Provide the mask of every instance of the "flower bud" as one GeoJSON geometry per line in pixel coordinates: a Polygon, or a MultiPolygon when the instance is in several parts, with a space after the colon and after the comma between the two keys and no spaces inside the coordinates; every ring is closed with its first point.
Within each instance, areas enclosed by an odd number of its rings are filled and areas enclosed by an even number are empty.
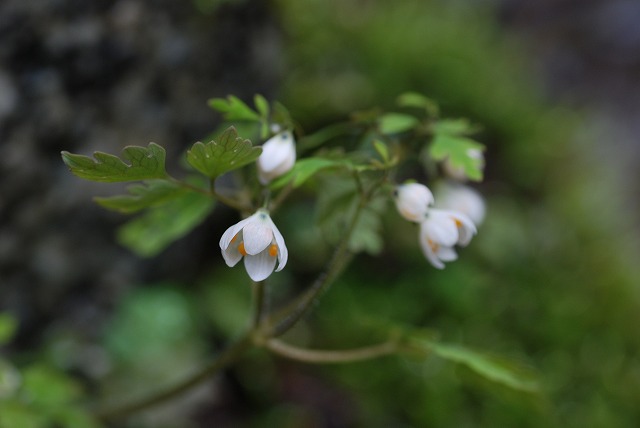
{"type": "Polygon", "coordinates": [[[263,151],[257,161],[258,173],[258,178],[264,186],[274,179],[288,172],[294,165],[296,158],[295,142],[291,131],[284,131],[267,140],[262,146],[263,151]]]}
{"type": "Polygon", "coordinates": [[[432,193],[425,185],[417,183],[407,183],[396,187],[394,194],[396,206],[400,214],[406,219],[413,222],[420,222],[425,216],[430,206],[434,201],[432,193]]]}

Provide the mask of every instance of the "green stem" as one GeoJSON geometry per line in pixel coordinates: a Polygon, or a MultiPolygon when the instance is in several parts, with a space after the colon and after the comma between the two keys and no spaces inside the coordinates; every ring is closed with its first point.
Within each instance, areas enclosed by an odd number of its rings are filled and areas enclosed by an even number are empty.
{"type": "Polygon", "coordinates": [[[278,339],[270,339],[265,342],[265,347],[276,354],[283,356],[287,358],[309,363],[321,364],[332,363],[345,363],[366,360],[392,354],[398,352],[398,345],[393,341],[388,341],[380,344],[364,347],[345,350],[314,350],[296,347],[286,343],[278,339]]]}
{"type": "Polygon", "coordinates": [[[186,182],[182,181],[168,175],[168,180],[181,187],[186,189],[212,197],[213,197],[224,204],[240,212],[252,212],[253,208],[248,204],[238,200],[228,197],[216,192],[212,180],[210,190],[206,190],[186,182]]]}
{"type": "Polygon", "coordinates": [[[288,331],[302,318],[324,291],[326,291],[336,277],[339,275],[352,259],[353,255],[349,253],[348,246],[350,240],[362,212],[368,201],[368,197],[364,195],[359,203],[348,227],[328,264],[327,268],[314,282],[306,291],[274,316],[272,324],[274,326],[271,333],[273,337],[280,336],[288,331]]]}
{"type": "Polygon", "coordinates": [[[252,328],[255,329],[259,326],[264,316],[265,310],[265,285],[265,281],[261,281],[257,282],[254,282],[252,287],[253,293],[254,307],[254,311],[252,323],[252,328]]]}
{"type": "Polygon", "coordinates": [[[95,412],[96,417],[106,422],[123,418],[137,412],[154,406],[170,399],[190,389],[206,380],[216,374],[222,369],[228,366],[237,360],[240,355],[253,346],[253,339],[251,334],[246,334],[242,338],[222,352],[214,361],[200,371],[174,386],[170,388],[137,401],[123,406],[110,409],[99,410],[95,412]]]}

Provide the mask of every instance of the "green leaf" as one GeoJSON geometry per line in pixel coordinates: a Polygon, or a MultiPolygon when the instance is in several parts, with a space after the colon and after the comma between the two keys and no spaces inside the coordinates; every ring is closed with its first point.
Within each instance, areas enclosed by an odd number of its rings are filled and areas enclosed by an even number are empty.
{"type": "Polygon", "coordinates": [[[390,158],[388,146],[383,142],[377,139],[372,141],[372,143],[376,151],[380,156],[382,160],[386,163],[388,163],[390,158]]]}
{"type": "Polygon", "coordinates": [[[429,154],[434,160],[439,161],[448,159],[452,167],[461,169],[470,180],[481,181],[483,177],[483,172],[484,162],[482,157],[477,156],[478,151],[482,152],[485,149],[483,145],[469,138],[440,133],[435,136],[429,148],[429,154]]]}
{"type": "Polygon", "coordinates": [[[274,123],[280,124],[284,129],[293,129],[294,125],[293,120],[287,108],[282,104],[276,101],[272,104],[273,106],[273,115],[272,119],[274,123]]]}
{"type": "Polygon", "coordinates": [[[61,154],[64,162],[76,176],[92,181],[105,182],[111,182],[134,181],[166,177],[165,164],[166,153],[162,147],[154,143],[150,143],[147,148],[138,146],[128,146],[123,149],[123,160],[114,155],[101,152],[94,152],[94,159],[87,156],[70,153],[64,150],[61,154]],[[128,165],[124,160],[129,161],[128,165]]]}
{"type": "MultiPolygon", "coordinates": [[[[337,243],[344,234],[359,202],[360,195],[358,189],[351,176],[340,177],[336,175],[323,176],[320,187],[324,190],[319,194],[317,202],[316,221],[322,232],[324,238],[333,243],[337,243]]],[[[349,249],[355,253],[363,251],[373,255],[377,254],[382,250],[383,242],[381,235],[382,226],[381,215],[386,205],[387,198],[377,197],[364,207],[355,226],[348,244],[349,249]]]]}
{"type": "Polygon", "coordinates": [[[223,114],[224,119],[228,121],[260,121],[260,115],[253,110],[240,99],[230,94],[227,99],[219,98],[210,99],[208,102],[209,106],[223,114]]]}
{"type": "Polygon", "coordinates": [[[46,428],[50,427],[45,416],[35,412],[25,404],[16,400],[7,400],[5,401],[0,401],[0,428],[46,428]]]}
{"type": "Polygon", "coordinates": [[[14,317],[13,317],[7,313],[0,313],[0,345],[7,343],[12,339],[17,329],[17,322],[14,317]]]}
{"type": "Polygon", "coordinates": [[[388,113],[379,117],[379,129],[381,133],[386,135],[395,134],[407,131],[414,128],[419,122],[417,118],[410,115],[398,113],[388,113]]]}
{"type": "Polygon", "coordinates": [[[120,195],[109,197],[99,197],[93,198],[96,202],[105,208],[124,213],[133,213],[146,208],[166,202],[190,191],[171,181],[158,179],[145,181],[144,184],[137,184],[128,187],[129,195],[120,195]]]}
{"type": "Polygon", "coordinates": [[[195,192],[185,192],[164,204],[148,209],[145,213],[122,226],[118,232],[118,239],[121,244],[127,247],[142,257],[151,257],[157,254],[174,241],[184,236],[204,220],[214,207],[214,200],[206,195],[195,192]]]}
{"type": "Polygon", "coordinates": [[[446,119],[440,120],[432,124],[434,134],[445,134],[454,136],[467,135],[474,133],[478,131],[477,127],[472,125],[467,119],[461,118],[463,119],[446,119]]]}
{"type": "Polygon", "coordinates": [[[319,172],[326,169],[339,166],[343,166],[345,162],[324,158],[307,158],[297,161],[289,172],[276,180],[271,185],[271,189],[277,189],[291,183],[295,189],[303,184],[314,175],[319,172]]]}
{"type": "Polygon", "coordinates": [[[27,368],[23,373],[23,384],[22,389],[29,402],[44,408],[54,408],[63,404],[68,403],[78,398],[81,392],[79,386],[62,372],[46,366],[38,365],[27,368]]]}
{"type": "Polygon", "coordinates": [[[187,295],[180,292],[168,284],[153,284],[155,286],[134,291],[121,300],[118,307],[106,329],[104,342],[111,356],[120,364],[132,364],[157,361],[160,355],[170,353],[175,347],[184,347],[196,341],[194,323],[190,305],[187,295]]]}
{"type": "Polygon", "coordinates": [[[349,250],[355,253],[364,251],[372,255],[377,255],[382,251],[384,242],[381,235],[382,227],[381,215],[374,205],[370,205],[362,211],[354,229],[349,244],[349,250]]]}
{"type": "Polygon", "coordinates": [[[270,110],[268,101],[261,95],[257,93],[254,97],[254,103],[256,107],[258,112],[263,119],[268,119],[270,110]]]}
{"type": "Polygon", "coordinates": [[[218,141],[212,141],[206,144],[199,142],[195,143],[187,153],[187,160],[190,165],[200,172],[212,179],[214,179],[224,173],[241,167],[255,161],[259,157],[262,152],[262,148],[258,147],[253,147],[250,141],[238,137],[236,129],[230,126],[218,139],[218,141]]]}
{"type": "Polygon", "coordinates": [[[536,393],[540,392],[540,385],[531,369],[504,358],[480,352],[458,345],[445,344],[433,341],[423,340],[418,340],[414,342],[427,353],[432,353],[446,360],[463,365],[477,374],[486,379],[514,390],[531,393],[536,393]]]}
{"type": "Polygon", "coordinates": [[[422,95],[418,93],[412,92],[408,92],[400,95],[397,100],[397,104],[402,107],[410,107],[421,108],[425,109],[427,113],[433,116],[437,116],[439,109],[438,104],[434,101],[429,98],[422,95]]]}

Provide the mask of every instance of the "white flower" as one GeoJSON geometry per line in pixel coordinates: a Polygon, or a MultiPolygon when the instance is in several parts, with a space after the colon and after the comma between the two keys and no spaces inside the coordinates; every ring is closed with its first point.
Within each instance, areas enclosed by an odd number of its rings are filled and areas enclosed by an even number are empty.
{"type": "Polygon", "coordinates": [[[435,207],[452,211],[456,211],[465,215],[478,227],[484,219],[486,211],[486,205],[481,195],[476,191],[470,187],[459,183],[449,182],[440,184],[435,190],[436,202],[435,207]]]}
{"type": "Polygon", "coordinates": [[[261,281],[267,278],[274,270],[276,259],[280,262],[276,271],[282,270],[286,264],[288,257],[288,252],[283,237],[271,219],[267,211],[259,209],[256,213],[227,229],[220,239],[220,247],[227,266],[234,267],[244,256],[244,264],[247,272],[253,281],[261,281]]]}
{"type": "Polygon", "coordinates": [[[419,222],[423,220],[430,206],[435,201],[431,191],[424,185],[417,183],[408,183],[395,187],[394,195],[396,206],[400,214],[406,219],[413,222],[419,222]]]}
{"type": "Polygon", "coordinates": [[[295,142],[291,131],[284,131],[267,140],[262,146],[263,151],[257,161],[258,171],[258,178],[262,184],[267,184],[272,180],[288,172],[294,165],[296,158],[295,142]]]}
{"type": "Polygon", "coordinates": [[[443,262],[453,261],[457,259],[457,254],[454,248],[455,245],[466,246],[477,231],[472,221],[465,215],[454,211],[434,209],[430,209],[427,214],[425,219],[420,223],[420,244],[423,252],[428,261],[436,268],[441,269],[445,266],[443,262]]]}

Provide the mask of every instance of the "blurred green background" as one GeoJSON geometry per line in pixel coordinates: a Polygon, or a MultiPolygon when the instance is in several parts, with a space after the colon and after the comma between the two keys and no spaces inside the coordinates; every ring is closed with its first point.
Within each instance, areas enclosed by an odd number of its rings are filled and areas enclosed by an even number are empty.
{"type": "MultiPolygon", "coordinates": [[[[78,375],[92,395],[122,398],[180,378],[200,366],[247,325],[251,294],[243,271],[222,266],[216,238],[236,217],[222,208],[183,242],[178,242],[153,261],[139,260],[113,243],[114,228],[125,220],[91,206],[90,197],[106,191],[68,176],[56,153],[60,150],[117,152],[124,144],[162,143],[173,157],[214,128],[218,119],[205,105],[206,98],[234,93],[248,100],[256,91],[283,102],[307,134],[358,109],[393,106],[397,94],[407,91],[422,92],[438,101],[445,116],[466,117],[483,127],[477,138],[487,146],[486,179],[477,188],[486,197],[489,213],[476,238],[445,271],[436,271],[423,259],[412,231],[391,209],[384,222],[385,249],[379,256],[362,255],[324,297],[311,316],[287,336],[289,340],[312,347],[340,348],[371,343],[377,338],[366,336],[372,320],[434,329],[443,340],[468,345],[520,361],[537,370],[544,388],[543,397],[508,391],[438,359],[389,358],[338,366],[308,366],[253,352],[216,379],[171,404],[147,412],[119,426],[188,427],[212,426],[281,427],[634,427],[640,425],[640,323],[637,185],[625,164],[639,158],[635,147],[612,141],[634,133],[629,120],[639,99],[590,98],[590,79],[606,82],[594,87],[602,94],[624,66],[633,71],[634,63],[595,61],[579,49],[607,49],[607,44],[572,44],[592,18],[619,30],[624,12],[592,2],[589,14],[569,15],[571,8],[543,1],[537,8],[519,2],[323,0],[227,1],[201,0],[180,6],[154,1],[151,6],[132,1],[86,7],[70,12],[73,2],[47,3],[59,27],[39,27],[34,12],[9,1],[5,7],[33,24],[34,40],[103,19],[101,38],[85,34],[87,51],[112,43],[125,53],[114,58],[103,76],[81,61],[75,73],[48,41],[47,56],[38,49],[14,51],[8,45],[27,47],[28,33],[3,40],[3,76],[17,88],[54,85],[46,73],[62,74],[58,90],[66,95],[68,116],[51,128],[60,134],[52,141],[34,131],[40,123],[28,107],[46,97],[32,89],[3,118],[3,174],[2,307],[17,317],[22,326],[6,353],[20,364],[39,359],[78,375]],[[57,178],[44,199],[40,189],[22,187],[18,195],[20,155],[42,158],[38,169],[57,178]],[[12,256],[21,241],[55,240],[49,247],[32,244],[22,258],[12,256]],[[101,90],[105,86],[121,92],[139,91],[123,101],[101,90]],[[120,118],[115,110],[133,102],[129,119],[120,118]],[[38,235],[39,228],[66,230],[66,235],[38,235]],[[23,216],[28,207],[37,211],[25,227],[23,216]],[[89,119],[77,109],[95,103],[89,119]],[[59,276],[46,283],[50,268],[59,276]],[[519,13],[533,17],[529,26],[519,13]]],[[[285,271],[271,277],[274,304],[312,279],[328,253],[312,222],[313,203],[303,191],[275,219],[286,238],[291,257],[285,271]]],[[[41,113],[47,121],[62,107],[55,103],[41,113]]],[[[4,23],[7,34],[18,31],[4,23]]]]}

